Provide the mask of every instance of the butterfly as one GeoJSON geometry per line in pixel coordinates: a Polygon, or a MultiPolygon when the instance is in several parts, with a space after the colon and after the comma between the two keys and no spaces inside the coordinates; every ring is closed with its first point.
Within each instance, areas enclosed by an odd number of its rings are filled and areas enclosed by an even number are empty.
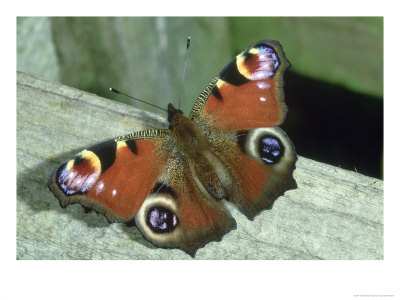
{"type": "Polygon", "coordinates": [[[76,203],[104,215],[109,222],[122,222],[135,225],[146,239],[156,246],[166,248],[179,248],[194,256],[198,248],[205,246],[208,242],[221,240],[222,236],[236,227],[236,223],[224,205],[223,199],[231,201],[251,220],[262,210],[271,207],[276,198],[287,190],[297,187],[293,177],[297,156],[293,144],[286,134],[277,126],[284,121],[287,110],[284,100],[283,85],[283,74],[290,65],[278,41],[261,41],[252,45],[235,57],[206,87],[195,102],[188,118],[181,110],[168,103],[168,117],[169,127],[165,129],[150,129],[131,133],[85,149],[58,167],[48,180],[48,187],[58,199],[61,207],[76,203]]]}

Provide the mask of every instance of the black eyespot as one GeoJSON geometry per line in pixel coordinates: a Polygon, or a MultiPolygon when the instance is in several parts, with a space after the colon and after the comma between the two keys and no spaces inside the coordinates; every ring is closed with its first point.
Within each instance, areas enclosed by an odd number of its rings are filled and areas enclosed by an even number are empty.
{"type": "Polygon", "coordinates": [[[284,153],[284,148],[280,140],[275,137],[276,136],[267,135],[262,137],[261,137],[258,144],[258,150],[261,157],[265,164],[274,164],[278,162],[280,160],[284,153]]]}
{"type": "Polygon", "coordinates": [[[146,222],[152,231],[156,233],[165,233],[170,232],[176,228],[179,224],[179,220],[177,216],[170,210],[164,207],[152,207],[147,214],[146,222]]]}

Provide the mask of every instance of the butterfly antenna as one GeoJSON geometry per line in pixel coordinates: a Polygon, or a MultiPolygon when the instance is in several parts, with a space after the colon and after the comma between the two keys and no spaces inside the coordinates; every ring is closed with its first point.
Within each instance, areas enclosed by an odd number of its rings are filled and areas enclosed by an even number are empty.
{"type": "Polygon", "coordinates": [[[144,100],[139,99],[134,97],[121,92],[113,88],[109,88],[110,91],[116,93],[116,94],[120,94],[137,101],[147,104],[162,110],[166,112],[168,112],[169,111],[165,109],[156,105],[151,103],[144,100]]]}
{"type": "Polygon", "coordinates": [[[179,100],[178,109],[180,109],[180,105],[183,92],[183,88],[184,80],[186,69],[188,57],[188,51],[190,44],[191,37],[188,37],[187,40],[186,51],[185,55],[184,70],[183,70],[181,86],[179,100]]]}

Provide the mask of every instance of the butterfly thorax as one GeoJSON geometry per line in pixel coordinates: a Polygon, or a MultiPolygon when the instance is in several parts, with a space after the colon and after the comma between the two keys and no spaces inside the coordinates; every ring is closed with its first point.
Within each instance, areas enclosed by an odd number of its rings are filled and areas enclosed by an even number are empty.
{"type": "Polygon", "coordinates": [[[193,177],[197,179],[207,193],[218,199],[226,198],[227,194],[225,190],[230,187],[230,182],[226,183],[227,174],[227,170],[221,165],[213,152],[210,148],[206,138],[193,120],[185,116],[181,110],[175,108],[170,104],[168,107],[169,116],[168,117],[170,133],[179,149],[186,158],[190,167],[193,177]]]}
{"type": "Polygon", "coordinates": [[[168,106],[168,120],[170,123],[169,127],[171,136],[174,138],[176,145],[180,148],[182,152],[189,156],[197,155],[207,149],[208,149],[208,144],[207,140],[202,133],[197,125],[191,119],[186,117],[181,110],[174,108],[170,103],[168,106]]]}

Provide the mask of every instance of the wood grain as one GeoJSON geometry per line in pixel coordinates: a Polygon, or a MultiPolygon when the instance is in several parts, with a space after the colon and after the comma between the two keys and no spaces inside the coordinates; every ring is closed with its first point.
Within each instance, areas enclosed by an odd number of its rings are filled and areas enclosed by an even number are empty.
{"type": "MultiPolygon", "coordinates": [[[[167,124],[162,117],[65,86],[45,81],[18,71],[17,79],[17,259],[193,259],[180,249],[158,249],[144,239],[135,227],[127,227],[122,224],[108,224],[104,217],[93,212],[87,213],[77,204],[64,209],[60,208],[57,200],[47,188],[48,178],[57,165],[86,147],[120,135],[146,128],[165,128],[167,124]]],[[[383,181],[300,157],[294,175],[299,188],[287,192],[276,201],[273,208],[258,215],[254,221],[250,221],[233,206],[227,203],[228,208],[238,223],[237,229],[226,234],[220,242],[213,242],[198,250],[195,259],[383,259],[383,181]]]]}

